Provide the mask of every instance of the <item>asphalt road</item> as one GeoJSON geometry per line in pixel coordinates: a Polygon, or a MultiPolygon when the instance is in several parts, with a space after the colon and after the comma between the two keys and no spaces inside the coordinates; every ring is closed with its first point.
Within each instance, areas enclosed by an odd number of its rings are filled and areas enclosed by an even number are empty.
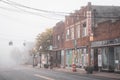
{"type": "Polygon", "coordinates": [[[39,69],[22,66],[17,67],[19,66],[16,66],[12,67],[0,67],[0,80],[116,80],[114,79],[110,79],[102,77],[96,77],[88,74],[82,75],[81,75],[77,73],[70,73],[58,71],[47,69],[39,69]]]}

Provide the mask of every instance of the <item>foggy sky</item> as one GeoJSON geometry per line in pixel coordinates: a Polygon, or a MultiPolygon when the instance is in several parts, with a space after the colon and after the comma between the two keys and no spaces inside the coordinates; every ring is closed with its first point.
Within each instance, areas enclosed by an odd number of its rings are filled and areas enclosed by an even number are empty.
{"type": "MultiPolygon", "coordinates": [[[[30,41],[34,42],[35,38],[36,38],[37,34],[43,32],[46,28],[53,27],[56,23],[57,22],[61,20],[54,20],[45,18],[38,16],[32,15],[25,13],[24,13],[20,10],[12,6],[10,6],[1,2],[0,3],[0,7],[4,7],[14,9],[18,11],[18,12],[11,11],[5,10],[0,8],[0,62],[3,61],[4,61],[9,63],[10,56],[9,56],[12,49],[10,49],[14,47],[23,48],[22,42],[23,43],[25,41],[30,41]],[[11,47],[8,44],[9,40],[10,41],[12,40],[14,43],[13,47],[11,47]]],[[[14,1],[24,5],[40,9],[52,11],[67,12],[74,12],[74,10],[79,10],[82,5],[86,6],[87,4],[87,2],[92,2],[92,4],[99,5],[119,5],[120,3],[120,1],[118,0],[85,0],[12,0],[10,1],[14,1]]],[[[46,15],[49,17],[53,17],[54,16],[50,16],[46,15]]],[[[62,17],[58,17],[56,18],[60,18],[62,17]]]]}

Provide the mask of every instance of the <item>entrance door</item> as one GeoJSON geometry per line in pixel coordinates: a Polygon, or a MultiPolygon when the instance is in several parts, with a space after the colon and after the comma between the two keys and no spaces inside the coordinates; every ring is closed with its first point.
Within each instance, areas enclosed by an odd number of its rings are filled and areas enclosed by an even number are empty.
{"type": "Polygon", "coordinates": [[[109,61],[108,59],[109,63],[109,67],[108,65],[109,71],[114,71],[114,47],[109,47],[109,52],[108,50],[109,54],[109,61]]]}
{"type": "Polygon", "coordinates": [[[116,47],[115,50],[115,71],[120,72],[120,47],[116,47]]]}
{"type": "Polygon", "coordinates": [[[58,51],[56,55],[56,61],[57,67],[60,67],[61,61],[61,51],[58,51]]]}
{"type": "Polygon", "coordinates": [[[94,49],[94,70],[97,71],[98,69],[98,49],[94,49]]]}

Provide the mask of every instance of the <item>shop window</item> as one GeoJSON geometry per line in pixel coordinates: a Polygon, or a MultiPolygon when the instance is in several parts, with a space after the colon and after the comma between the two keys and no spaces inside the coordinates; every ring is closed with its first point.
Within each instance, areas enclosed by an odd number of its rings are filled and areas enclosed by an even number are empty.
{"type": "Polygon", "coordinates": [[[116,47],[115,50],[115,69],[116,71],[120,71],[120,47],[116,47]]]}
{"type": "Polygon", "coordinates": [[[106,48],[103,48],[102,59],[103,70],[104,69],[108,69],[108,54],[106,48]]]}

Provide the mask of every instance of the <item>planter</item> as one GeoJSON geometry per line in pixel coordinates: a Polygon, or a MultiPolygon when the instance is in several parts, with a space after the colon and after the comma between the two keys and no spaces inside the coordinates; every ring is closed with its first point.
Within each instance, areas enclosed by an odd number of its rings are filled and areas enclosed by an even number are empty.
{"type": "Polygon", "coordinates": [[[48,64],[44,64],[44,68],[48,68],[50,66],[48,64]]]}
{"type": "Polygon", "coordinates": [[[86,67],[85,68],[85,69],[87,73],[88,74],[92,74],[93,72],[93,67],[92,66],[88,66],[86,67]]]}

